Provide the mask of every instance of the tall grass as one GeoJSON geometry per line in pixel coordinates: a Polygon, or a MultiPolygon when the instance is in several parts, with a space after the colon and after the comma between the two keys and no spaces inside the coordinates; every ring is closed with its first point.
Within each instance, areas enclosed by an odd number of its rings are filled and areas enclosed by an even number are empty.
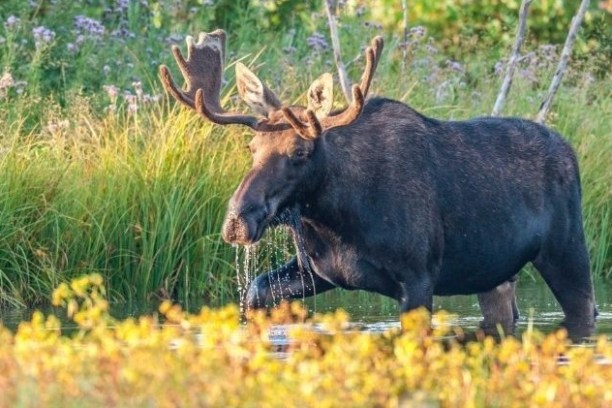
{"type": "Polygon", "coordinates": [[[68,112],[72,126],[51,135],[13,136],[16,140],[0,162],[2,174],[0,188],[3,192],[0,210],[0,221],[3,233],[0,239],[0,268],[2,300],[16,304],[36,302],[47,298],[52,287],[60,282],[87,271],[100,271],[108,278],[113,297],[121,299],[143,301],[156,294],[160,297],[198,295],[216,298],[229,296],[232,250],[220,242],[219,229],[226,202],[245,162],[238,145],[241,140],[202,124],[189,114],[178,110],[167,111],[167,104],[125,120],[117,120],[113,117],[95,118],[88,112],[68,112]]]}
{"type": "MultiPolygon", "coordinates": [[[[212,126],[167,98],[146,97],[163,94],[157,79],[157,65],[164,62],[173,67],[167,37],[173,32],[183,35],[216,28],[196,25],[194,20],[163,20],[157,27],[154,13],[127,11],[125,26],[141,30],[142,35],[120,39],[110,36],[87,39],[76,54],[69,54],[67,46],[76,34],[70,28],[77,9],[62,14],[55,5],[29,19],[22,3],[12,2],[22,25],[0,32],[6,44],[0,53],[5,73],[11,73],[16,83],[0,92],[0,304],[24,305],[47,301],[54,286],[83,273],[94,271],[103,274],[114,300],[138,301],[170,297],[184,301],[195,298],[218,302],[236,299],[233,249],[222,242],[219,232],[227,201],[250,162],[245,148],[250,133],[241,128],[212,126]],[[52,42],[29,50],[22,40],[32,41],[29,28],[47,24],[59,33],[52,42]],[[118,97],[104,91],[103,85],[116,85],[121,89],[118,97]],[[152,21],[137,20],[144,14],[152,21]],[[29,67],[21,59],[33,62],[29,67]]],[[[460,119],[490,114],[500,81],[494,70],[497,55],[504,55],[506,49],[475,49],[469,61],[450,61],[436,40],[415,29],[411,32],[406,69],[402,69],[399,39],[387,34],[385,52],[373,85],[373,93],[404,101],[429,116],[447,119],[460,119]]],[[[612,136],[609,132],[609,114],[612,110],[612,87],[609,76],[597,77],[588,65],[574,65],[557,98],[550,125],[561,132],[575,146],[581,165],[584,196],[584,219],[594,273],[608,277],[612,272],[612,189],[610,185],[612,136]]],[[[241,57],[288,103],[301,103],[310,81],[324,71],[334,71],[330,47],[308,45],[307,37],[325,30],[325,22],[315,16],[296,23],[296,30],[279,33],[249,25],[254,17],[245,11],[240,28],[230,33],[223,105],[235,109],[244,109],[235,99],[232,62],[241,57]]],[[[525,60],[507,102],[506,115],[534,117],[554,69],[554,58],[532,43],[533,56],[525,60]]],[[[343,25],[341,41],[348,61],[361,54],[361,47],[381,30],[354,17],[343,25]]],[[[363,60],[357,59],[347,66],[353,79],[359,78],[363,60]]],[[[342,106],[341,94],[337,92],[337,106],[342,106]]],[[[2,12],[6,24],[8,11],[2,12]]]]}

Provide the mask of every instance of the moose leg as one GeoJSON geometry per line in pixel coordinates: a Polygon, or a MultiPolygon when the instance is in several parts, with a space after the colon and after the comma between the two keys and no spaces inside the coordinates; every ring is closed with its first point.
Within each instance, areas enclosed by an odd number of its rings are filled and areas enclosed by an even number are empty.
{"type": "MultiPolygon", "coordinates": [[[[571,339],[576,340],[592,335],[595,328],[595,320],[596,312],[592,281],[589,266],[588,256],[583,239],[579,244],[572,247],[559,248],[557,247],[544,249],[533,263],[541,274],[564,311],[565,317],[563,324],[567,329],[571,339]]],[[[583,236],[578,233],[578,237],[583,236]]]]}
{"type": "Polygon", "coordinates": [[[254,279],[250,285],[246,295],[246,305],[248,309],[256,309],[274,305],[279,303],[283,300],[309,297],[329,290],[336,287],[316,274],[303,273],[298,264],[297,258],[291,259],[291,261],[277,269],[261,275],[254,279]]]}
{"type": "Polygon", "coordinates": [[[515,324],[519,317],[519,313],[515,295],[516,276],[489,291],[478,294],[478,300],[483,317],[481,325],[486,334],[497,334],[497,327],[499,324],[505,333],[514,333],[515,324]]]}
{"type": "Polygon", "coordinates": [[[402,292],[399,299],[400,305],[400,312],[405,313],[409,311],[420,307],[424,307],[431,312],[433,308],[433,286],[429,279],[423,278],[417,281],[412,282],[408,285],[404,283],[401,283],[402,292]]]}

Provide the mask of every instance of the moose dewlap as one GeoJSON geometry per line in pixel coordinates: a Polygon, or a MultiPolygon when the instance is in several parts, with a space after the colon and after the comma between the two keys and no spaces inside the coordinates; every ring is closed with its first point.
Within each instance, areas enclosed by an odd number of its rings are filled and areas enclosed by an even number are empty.
{"type": "Polygon", "coordinates": [[[267,307],[274,300],[311,296],[338,287],[375,292],[398,300],[402,312],[424,306],[431,310],[433,295],[478,294],[485,326],[501,325],[510,329],[518,316],[515,300],[513,277],[530,261],[541,274],[562,307],[569,334],[576,338],[592,334],[595,326],[595,309],[592,282],[581,218],[581,189],[576,158],[570,146],[554,131],[531,121],[513,118],[478,118],[465,121],[444,121],[426,117],[401,102],[383,98],[365,100],[383,48],[383,39],[377,36],[366,50],[366,65],[360,84],[353,87],[353,99],[345,109],[332,111],[332,79],[328,73],[316,80],[307,92],[308,106],[286,106],[246,67],[237,63],[237,87],[244,101],[261,117],[225,111],[219,101],[225,49],[225,32],[218,30],[200,35],[197,42],[187,37],[188,53],[186,60],[176,46],[172,50],[186,83],[182,90],[175,85],[165,65],[160,70],[164,86],[173,97],[216,124],[244,124],[256,133],[249,145],[253,160],[252,167],[231,198],[222,233],[228,243],[247,245],[257,242],[269,226],[288,224],[299,244],[298,255],[282,267],[256,277],[246,294],[249,308],[267,307]]]}

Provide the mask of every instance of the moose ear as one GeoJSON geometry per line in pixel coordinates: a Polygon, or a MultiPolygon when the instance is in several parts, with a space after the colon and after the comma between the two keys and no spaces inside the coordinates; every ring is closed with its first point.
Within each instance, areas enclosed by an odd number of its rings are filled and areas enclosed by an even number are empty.
{"type": "Polygon", "coordinates": [[[315,80],[310,87],[308,91],[308,109],[314,111],[318,119],[320,119],[328,116],[331,111],[333,102],[333,79],[331,74],[325,73],[315,80]]]}
{"type": "Polygon", "coordinates": [[[238,90],[241,97],[255,112],[264,116],[268,116],[273,111],[280,109],[282,105],[274,93],[267,88],[256,75],[252,72],[243,64],[239,62],[236,65],[236,81],[238,90]]]}

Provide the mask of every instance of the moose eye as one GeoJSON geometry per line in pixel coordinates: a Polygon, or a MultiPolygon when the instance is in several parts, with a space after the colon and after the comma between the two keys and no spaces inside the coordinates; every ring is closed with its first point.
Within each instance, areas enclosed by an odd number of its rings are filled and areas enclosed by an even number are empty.
{"type": "Polygon", "coordinates": [[[299,148],[293,152],[292,157],[296,159],[303,159],[307,157],[307,152],[305,149],[299,148]]]}

